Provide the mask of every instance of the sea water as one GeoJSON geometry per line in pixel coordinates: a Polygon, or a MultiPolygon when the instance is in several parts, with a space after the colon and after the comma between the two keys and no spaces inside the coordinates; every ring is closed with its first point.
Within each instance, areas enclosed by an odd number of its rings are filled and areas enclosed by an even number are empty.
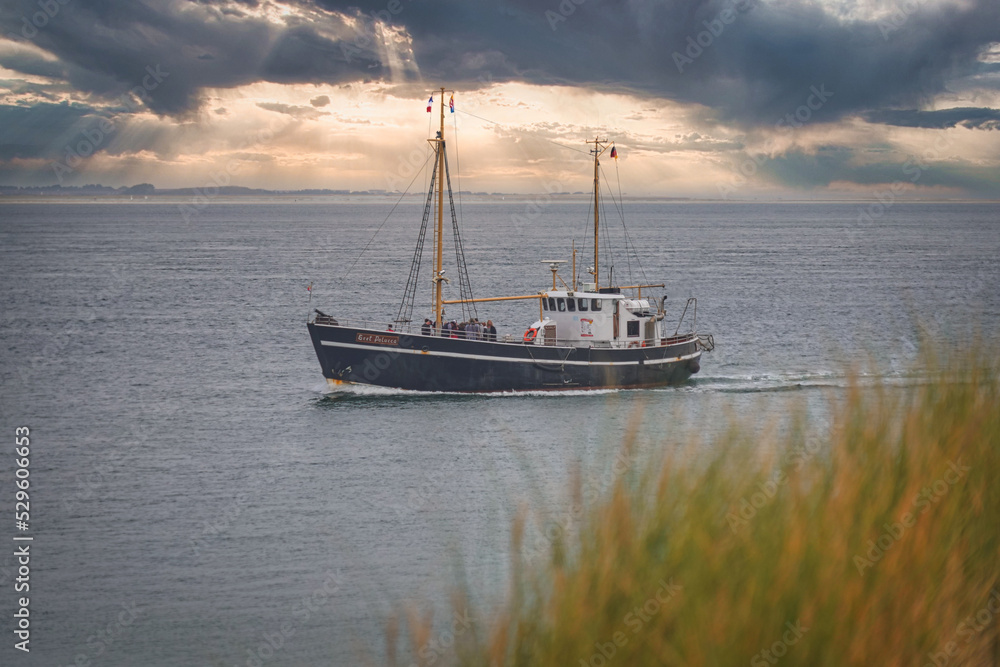
{"type": "MultiPolygon", "coordinates": [[[[602,259],[602,283],[613,263],[615,283],[667,283],[647,293],[666,298],[667,322],[677,322],[688,297],[697,296],[697,328],[717,342],[696,377],[681,387],[643,391],[477,396],[410,393],[367,387],[326,388],[305,325],[309,310],[389,324],[397,314],[420,221],[421,204],[409,199],[383,224],[393,199],[211,204],[185,217],[177,202],[3,204],[0,208],[0,310],[2,314],[0,415],[5,435],[0,564],[0,607],[14,609],[13,436],[17,425],[31,428],[31,648],[23,664],[291,665],[356,664],[363,655],[381,657],[386,617],[410,599],[436,607],[439,627],[451,627],[445,601],[454,584],[464,580],[483,608],[501,598],[508,574],[510,519],[522,504],[559,509],[574,465],[587,482],[605,486],[613,477],[624,432],[637,425],[642,448],[655,452],[683,446],[697,436],[704,449],[728,418],[779,421],[798,409],[819,415],[846,383],[848,368],[896,383],[910,383],[923,334],[957,346],[1000,325],[1000,212],[995,204],[901,203],[871,211],[865,204],[626,202],[624,215],[635,252],[626,252],[615,210],[608,211],[612,255],[602,259]]],[[[461,211],[464,247],[475,296],[532,294],[552,284],[545,259],[571,259],[570,240],[576,238],[580,276],[591,266],[587,201],[464,200],[461,211]]],[[[479,304],[478,317],[519,338],[538,314],[535,303],[479,304]]],[[[425,268],[417,293],[419,322],[429,313],[430,275],[425,268]]],[[[449,297],[458,292],[451,237],[445,249],[449,297]]],[[[6,615],[3,653],[11,656],[13,620],[6,615]]]]}

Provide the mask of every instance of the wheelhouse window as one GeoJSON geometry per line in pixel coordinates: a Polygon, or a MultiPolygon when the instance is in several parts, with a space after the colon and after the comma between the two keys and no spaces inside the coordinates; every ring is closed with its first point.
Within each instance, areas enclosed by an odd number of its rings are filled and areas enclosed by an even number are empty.
{"type": "Polygon", "coordinates": [[[566,312],[566,306],[565,299],[561,297],[556,298],[557,307],[559,312],[566,312]]]}
{"type": "Polygon", "coordinates": [[[550,297],[548,299],[548,310],[552,311],[556,311],[556,307],[555,298],[551,297],[550,297]]]}
{"type": "Polygon", "coordinates": [[[636,321],[627,321],[627,337],[639,337],[639,321],[635,320],[636,321]]]}
{"type": "Polygon", "coordinates": [[[600,311],[602,308],[602,300],[596,298],[591,300],[591,311],[600,311]]]}
{"type": "Polygon", "coordinates": [[[539,301],[541,301],[542,310],[546,312],[549,308],[548,307],[547,298],[543,298],[539,301]]]}
{"type": "Polygon", "coordinates": [[[575,312],[576,308],[576,300],[572,298],[567,298],[567,307],[568,311],[573,312],[575,312]]]}
{"type": "Polygon", "coordinates": [[[578,301],[578,311],[588,311],[588,300],[581,297],[578,301]]]}

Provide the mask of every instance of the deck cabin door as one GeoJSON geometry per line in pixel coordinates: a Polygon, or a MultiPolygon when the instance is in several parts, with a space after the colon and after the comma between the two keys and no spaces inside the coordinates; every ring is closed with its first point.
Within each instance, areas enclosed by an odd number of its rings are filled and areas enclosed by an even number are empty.
{"type": "Polygon", "coordinates": [[[615,303],[615,309],[613,319],[613,338],[618,340],[619,334],[619,330],[620,326],[619,319],[619,303],[617,300],[615,303]]]}
{"type": "Polygon", "coordinates": [[[545,345],[556,345],[556,324],[547,324],[544,328],[544,333],[545,345]]]}
{"type": "Polygon", "coordinates": [[[656,344],[656,320],[650,320],[645,323],[645,334],[644,338],[647,346],[652,346],[656,344]]]}

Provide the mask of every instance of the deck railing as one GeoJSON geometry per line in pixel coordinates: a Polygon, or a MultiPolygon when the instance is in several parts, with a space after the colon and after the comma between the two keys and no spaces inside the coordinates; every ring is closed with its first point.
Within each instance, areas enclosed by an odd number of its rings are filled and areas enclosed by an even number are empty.
{"type": "MultiPolygon", "coordinates": [[[[534,341],[534,346],[577,347],[589,347],[619,349],[633,347],[657,347],[682,343],[698,340],[698,336],[694,331],[686,333],[673,335],[657,339],[630,338],[611,341],[604,340],[564,339],[549,339],[540,334],[534,341]]],[[[315,314],[310,321],[318,325],[337,326],[364,329],[379,332],[403,334],[416,337],[422,335],[416,323],[408,323],[400,327],[393,323],[368,320],[343,319],[321,314],[315,314]]],[[[495,342],[521,345],[526,344],[522,336],[515,334],[498,334],[495,342]]],[[[440,332],[434,332],[429,337],[440,337],[440,332]]],[[[464,335],[453,336],[459,339],[464,339],[464,335]]]]}
{"type": "Polygon", "coordinates": [[[399,324],[385,320],[373,320],[351,319],[340,318],[322,314],[314,314],[310,319],[311,322],[321,325],[328,325],[367,329],[374,331],[386,332],[390,330],[397,333],[403,333],[410,334],[419,333],[419,327],[412,323],[399,324]]]}

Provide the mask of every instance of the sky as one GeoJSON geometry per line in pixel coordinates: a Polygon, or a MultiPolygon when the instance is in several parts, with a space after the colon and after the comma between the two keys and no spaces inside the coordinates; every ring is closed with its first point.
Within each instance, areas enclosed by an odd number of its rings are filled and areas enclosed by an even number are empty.
{"type": "Polygon", "coordinates": [[[154,184],[159,188],[236,185],[274,189],[406,190],[426,161],[438,112],[426,113],[427,97],[442,87],[454,92],[456,111],[445,118],[452,170],[464,190],[498,192],[588,191],[593,176],[585,142],[597,136],[615,141],[620,159],[612,167],[626,194],[706,198],[1000,198],[1000,2],[996,0],[260,0],[4,0],[0,6],[0,185],[154,184]]]}

